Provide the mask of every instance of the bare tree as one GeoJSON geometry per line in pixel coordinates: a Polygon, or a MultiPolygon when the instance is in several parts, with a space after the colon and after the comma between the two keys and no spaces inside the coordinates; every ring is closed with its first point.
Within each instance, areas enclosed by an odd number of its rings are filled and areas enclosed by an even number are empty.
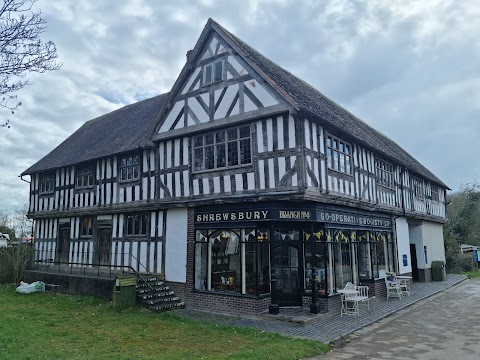
{"type": "MultiPolygon", "coordinates": [[[[33,12],[32,7],[37,0],[5,0],[0,10],[0,106],[13,113],[21,106],[21,102],[17,102],[14,93],[30,83],[26,75],[31,72],[43,73],[47,71],[58,70],[62,64],[56,62],[57,56],[57,50],[55,45],[52,41],[42,42],[40,35],[44,32],[47,22],[41,16],[41,11],[33,12]]],[[[9,120],[1,121],[1,127],[10,127],[9,120]]]]}

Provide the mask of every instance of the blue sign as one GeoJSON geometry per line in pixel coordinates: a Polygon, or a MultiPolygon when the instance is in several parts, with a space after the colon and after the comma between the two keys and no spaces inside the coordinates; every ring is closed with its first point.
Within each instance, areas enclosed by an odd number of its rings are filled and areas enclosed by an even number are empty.
{"type": "Polygon", "coordinates": [[[403,266],[408,266],[408,259],[406,254],[405,254],[402,256],[403,260],[403,266]]]}
{"type": "Polygon", "coordinates": [[[473,252],[474,256],[474,260],[475,262],[479,262],[479,252],[480,251],[476,250],[473,252]]]}

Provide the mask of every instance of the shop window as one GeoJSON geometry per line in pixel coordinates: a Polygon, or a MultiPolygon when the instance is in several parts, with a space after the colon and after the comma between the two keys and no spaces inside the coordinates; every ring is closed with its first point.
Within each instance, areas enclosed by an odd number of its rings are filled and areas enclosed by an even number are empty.
{"type": "Polygon", "coordinates": [[[39,193],[42,194],[52,193],[54,190],[54,180],[55,176],[53,172],[49,173],[44,173],[40,175],[39,184],[39,193]]]}
{"type": "Polygon", "coordinates": [[[221,60],[208,64],[204,66],[204,72],[203,85],[209,85],[216,82],[222,81],[223,77],[223,60],[221,60]]]}
{"type": "Polygon", "coordinates": [[[369,241],[368,242],[369,237],[368,232],[364,231],[357,231],[356,237],[357,243],[357,256],[358,274],[360,280],[367,280],[372,279],[371,266],[371,254],[370,250],[369,241]]]}
{"type": "Polygon", "coordinates": [[[375,159],[375,175],[377,184],[394,190],[394,166],[386,161],[379,159],[375,159]]]}
{"type": "Polygon", "coordinates": [[[140,173],[140,160],[138,154],[133,156],[128,156],[120,158],[120,164],[119,169],[120,181],[131,181],[139,179],[140,173]]]}
{"type": "Polygon", "coordinates": [[[349,282],[353,282],[352,262],[350,238],[350,232],[346,230],[334,230],[334,248],[335,270],[335,282],[337,289],[342,288],[349,282]]]}
{"type": "Polygon", "coordinates": [[[327,165],[329,169],[350,175],[351,175],[353,170],[351,158],[352,154],[351,149],[351,145],[340,139],[332,135],[328,135],[326,139],[327,157],[327,165]]]}
{"type": "Polygon", "coordinates": [[[76,188],[86,188],[93,187],[94,183],[95,176],[94,175],[94,167],[96,167],[92,164],[89,164],[85,165],[80,165],[76,167],[75,174],[75,184],[76,188]]]}
{"type": "Polygon", "coordinates": [[[194,171],[200,171],[226,168],[249,164],[252,162],[251,137],[250,125],[219,131],[200,136],[193,137],[193,153],[194,171]]]}
{"type": "Polygon", "coordinates": [[[93,218],[91,217],[83,217],[85,218],[81,218],[81,220],[80,233],[81,237],[91,237],[93,234],[93,218]]]}
{"type": "Polygon", "coordinates": [[[129,236],[140,235],[147,235],[148,219],[148,214],[130,214],[125,216],[125,235],[129,236]]]}
{"type": "Polygon", "coordinates": [[[312,288],[312,281],[316,281],[316,290],[319,295],[325,295],[327,291],[326,285],[326,273],[325,269],[327,256],[326,255],[325,233],[324,230],[317,229],[311,233],[307,231],[304,232],[304,258],[305,278],[304,280],[306,293],[311,292],[312,288]]]}
{"type": "Polygon", "coordinates": [[[195,289],[238,293],[245,294],[261,294],[270,292],[269,235],[269,230],[240,229],[236,230],[196,230],[195,257],[195,289]]]}
{"type": "Polygon", "coordinates": [[[387,257],[388,259],[387,250],[387,240],[386,233],[382,232],[377,232],[376,234],[377,250],[377,260],[378,278],[384,278],[386,275],[387,270],[388,272],[387,265],[387,257]]]}

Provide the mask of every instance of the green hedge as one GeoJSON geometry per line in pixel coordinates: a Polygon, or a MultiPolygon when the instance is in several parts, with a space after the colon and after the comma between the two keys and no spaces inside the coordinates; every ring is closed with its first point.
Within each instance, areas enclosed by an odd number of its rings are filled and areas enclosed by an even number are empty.
{"type": "Polygon", "coordinates": [[[4,248],[0,249],[0,284],[18,284],[23,278],[24,272],[33,254],[33,248],[26,246],[17,246],[19,247],[4,248]]]}

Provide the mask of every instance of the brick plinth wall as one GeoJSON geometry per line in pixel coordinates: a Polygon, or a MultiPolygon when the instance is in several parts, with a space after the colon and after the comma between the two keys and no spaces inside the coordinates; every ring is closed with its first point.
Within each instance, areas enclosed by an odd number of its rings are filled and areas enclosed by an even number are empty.
{"type": "MultiPolygon", "coordinates": [[[[60,293],[89,295],[101,297],[112,300],[115,281],[114,279],[105,279],[70,275],[64,274],[56,274],[33,271],[34,270],[26,270],[24,277],[24,282],[31,283],[35,281],[42,281],[47,285],[51,284],[56,286],[51,288],[51,289],[60,293]]],[[[47,286],[47,290],[51,287],[47,286]]]]}

